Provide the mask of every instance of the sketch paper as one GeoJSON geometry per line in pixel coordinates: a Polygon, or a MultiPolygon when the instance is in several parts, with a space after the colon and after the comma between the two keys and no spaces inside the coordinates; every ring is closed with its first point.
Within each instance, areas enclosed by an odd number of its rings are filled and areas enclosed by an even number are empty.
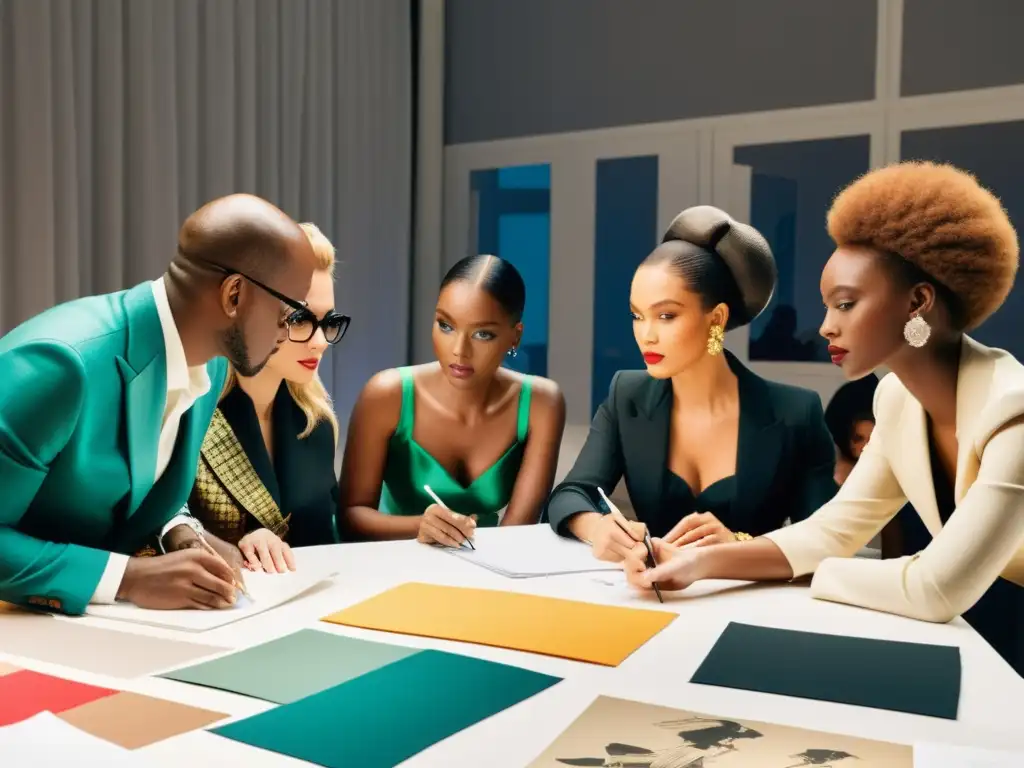
{"type": "Polygon", "coordinates": [[[0,728],[0,755],[4,756],[5,765],[39,768],[65,768],[69,766],[102,766],[106,768],[125,768],[142,765],[129,751],[76,728],[62,720],[51,712],[42,712],[16,724],[0,728]]]}
{"type": "Polygon", "coordinates": [[[477,549],[443,547],[443,551],[509,578],[528,578],[579,573],[622,570],[619,565],[598,560],[593,554],[591,547],[581,542],[559,536],[548,528],[545,535],[537,537],[534,530],[535,526],[513,526],[501,531],[501,537],[480,536],[473,540],[477,549]]]}
{"type": "MultiPolygon", "coordinates": [[[[559,682],[560,678],[471,657],[430,650],[424,651],[308,697],[210,730],[213,734],[328,768],[391,768],[443,739],[539,693],[559,682]]],[[[486,755],[479,764],[488,765],[486,755]]]]}
{"type": "Polygon", "coordinates": [[[913,768],[913,755],[911,746],[870,740],[760,722],[692,712],[627,700],[600,696],[527,768],[564,768],[568,766],[597,766],[624,768],[799,768],[806,766],[825,768],[913,768]]]}
{"type": "Polygon", "coordinates": [[[88,605],[85,614],[99,618],[117,620],[185,631],[202,632],[232,623],[258,614],[294,599],[335,574],[321,569],[301,568],[299,570],[282,574],[272,573],[245,573],[245,586],[252,597],[252,602],[239,594],[240,600],[232,607],[220,610],[160,610],[139,608],[129,603],[119,603],[111,605],[88,605]]]}
{"type": "Polygon", "coordinates": [[[229,717],[225,714],[129,692],[120,692],[113,696],[106,697],[60,713],[59,717],[69,724],[110,742],[128,749],[140,748],[193,730],[197,730],[229,717]]]}
{"type": "Polygon", "coordinates": [[[914,759],[913,768],[1021,768],[1024,764],[1024,751],[1005,751],[937,743],[920,743],[914,745],[914,759]]]}
{"type": "Polygon", "coordinates": [[[418,653],[420,649],[353,638],[322,631],[303,629],[297,632],[196,665],[163,673],[162,677],[232,692],[280,704],[288,703],[344,682],[411,655],[418,653]]]}
{"type": "Polygon", "coordinates": [[[344,610],[324,617],[323,621],[362,628],[495,646],[612,666],[616,666],[677,618],[677,614],[663,611],[627,608],[502,591],[415,583],[406,583],[344,610]]]}
{"type": "Polygon", "coordinates": [[[78,619],[60,619],[47,615],[31,615],[10,620],[0,620],[0,652],[112,677],[132,678],[175,667],[226,651],[226,648],[201,645],[82,625],[78,619]]]}

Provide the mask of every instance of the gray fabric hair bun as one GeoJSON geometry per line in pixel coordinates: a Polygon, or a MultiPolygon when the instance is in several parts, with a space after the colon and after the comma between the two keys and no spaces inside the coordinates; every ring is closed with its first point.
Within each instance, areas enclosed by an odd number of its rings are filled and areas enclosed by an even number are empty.
{"type": "Polygon", "coordinates": [[[773,295],[778,279],[777,265],[768,243],[758,230],[751,226],[737,221],[721,209],[706,204],[686,209],[677,215],[664,234],[661,242],[684,241],[705,249],[719,256],[726,264],[737,284],[750,322],[764,310],[773,295]]]}

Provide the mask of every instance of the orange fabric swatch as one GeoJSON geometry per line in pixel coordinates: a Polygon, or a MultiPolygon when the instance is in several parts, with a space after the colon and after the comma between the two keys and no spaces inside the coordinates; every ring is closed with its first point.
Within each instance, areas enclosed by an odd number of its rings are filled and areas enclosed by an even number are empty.
{"type": "Polygon", "coordinates": [[[60,713],[59,717],[70,724],[93,735],[128,749],[137,749],[191,731],[201,729],[214,722],[225,719],[228,715],[129,692],[121,692],[116,695],[94,701],[60,713]]]}
{"type": "Polygon", "coordinates": [[[678,614],[662,611],[619,607],[502,591],[407,582],[363,602],[322,618],[325,622],[382,631],[430,637],[514,649],[615,667],[676,618],[678,614]]]}

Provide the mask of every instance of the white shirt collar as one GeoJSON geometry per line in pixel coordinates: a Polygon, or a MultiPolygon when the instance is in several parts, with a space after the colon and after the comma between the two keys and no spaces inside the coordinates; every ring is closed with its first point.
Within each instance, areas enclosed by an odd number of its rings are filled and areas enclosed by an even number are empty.
{"type": "Polygon", "coordinates": [[[177,392],[189,395],[194,400],[206,394],[212,385],[205,365],[188,367],[183,345],[170,308],[163,277],[152,282],[152,288],[165,343],[167,364],[167,393],[177,392]]]}

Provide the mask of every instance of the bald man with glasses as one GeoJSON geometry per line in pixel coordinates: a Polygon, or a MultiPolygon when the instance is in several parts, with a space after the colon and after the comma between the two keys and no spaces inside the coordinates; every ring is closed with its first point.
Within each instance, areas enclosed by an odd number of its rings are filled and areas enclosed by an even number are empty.
{"type": "Polygon", "coordinates": [[[316,262],[312,248],[298,224],[268,201],[240,193],[212,201],[188,217],[180,230],[176,255],[163,276],[124,291],[66,302],[29,319],[0,340],[0,600],[72,614],[83,614],[90,603],[131,602],[146,609],[223,608],[234,604],[241,560],[238,550],[204,531],[186,507],[200,449],[230,363],[239,371],[257,373],[288,333],[289,320],[306,305],[292,296],[306,296],[316,262]],[[134,556],[148,548],[157,556],[134,556]]]}

